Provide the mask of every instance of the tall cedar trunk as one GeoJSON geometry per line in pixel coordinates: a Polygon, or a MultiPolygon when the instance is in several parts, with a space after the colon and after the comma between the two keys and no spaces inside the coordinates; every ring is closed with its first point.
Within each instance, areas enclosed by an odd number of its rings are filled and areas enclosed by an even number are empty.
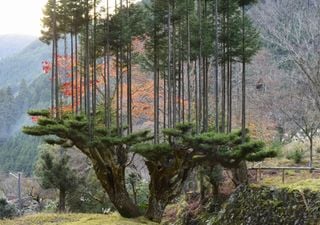
{"type": "Polygon", "coordinates": [[[195,71],[194,85],[195,89],[195,112],[196,128],[196,132],[199,133],[199,110],[198,112],[199,106],[198,108],[199,103],[197,102],[199,102],[198,85],[199,69],[197,64],[197,60],[196,59],[194,63],[195,71]]]}
{"type": "Polygon", "coordinates": [[[309,145],[310,156],[310,160],[309,164],[310,168],[313,168],[313,135],[312,135],[308,137],[309,139],[310,147],[309,145]]]}
{"type": "Polygon", "coordinates": [[[228,126],[229,133],[231,132],[232,128],[232,60],[230,63],[230,76],[229,81],[230,79],[229,88],[229,99],[230,97],[229,102],[229,120],[230,118],[229,124],[229,128],[228,126]]]}
{"type": "Polygon", "coordinates": [[[123,47],[123,26],[123,2],[124,1],[120,0],[120,10],[121,14],[120,19],[121,17],[120,28],[120,49],[120,65],[119,63],[120,69],[119,67],[120,73],[120,111],[120,135],[122,135],[123,131],[123,60],[124,56],[123,47]]]}
{"type": "Polygon", "coordinates": [[[83,48],[80,48],[80,56],[82,60],[82,65],[80,67],[80,72],[79,77],[80,85],[79,83],[80,88],[79,93],[79,105],[80,103],[79,110],[82,114],[84,109],[85,103],[85,99],[86,94],[84,85],[85,83],[84,75],[85,73],[84,56],[83,48]]]}
{"type": "Polygon", "coordinates": [[[109,14],[109,0],[107,0],[107,105],[108,103],[107,110],[107,128],[110,128],[111,126],[112,121],[111,116],[111,92],[110,75],[110,46],[109,37],[110,31],[109,14]]]}
{"type": "Polygon", "coordinates": [[[54,99],[55,95],[55,78],[54,80],[55,74],[55,42],[53,37],[52,46],[52,65],[51,82],[51,114],[54,115],[55,97],[54,99]]]}
{"type": "Polygon", "coordinates": [[[75,107],[76,113],[78,116],[79,108],[79,102],[80,100],[78,94],[78,87],[79,89],[78,84],[79,86],[78,81],[78,37],[77,39],[78,35],[76,30],[75,34],[74,39],[75,37],[75,57],[74,55],[75,59],[75,66],[74,70],[75,74],[75,107]]]}
{"type": "Polygon", "coordinates": [[[187,1],[187,83],[188,101],[188,122],[191,122],[191,101],[192,103],[191,94],[191,90],[190,71],[190,66],[191,68],[190,59],[191,49],[190,32],[190,24],[189,7],[189,0],[185,0],[187,1]]]}
{"type": "Polygon", "coordinates": [[[168,127],[171,128],[172,126],[172,72],[172,65],[171,67],[172,61],[172,44],[171,25],[171,4],[169,0],[168,2],[168,83],[167,81],[168,89],[168,114],[168,127]]]}
{"type": "Polygon", "coordinates": [[[65,205],[66,197],[66,193],[65,189],[61,187],[59,190],[59,212],[61,213],[65,212],[65,205]]]}
{"type": "Polygon", "coordinates": [[[230,113],[230,82],[231,84],[230,77],[230,41],[229,22],[230,18],[229,11],[229,0],[227,0],[226,5],[227,3],[227,9],[225,21],[226,25],[227,40],[226,41],[226,65],[227,69],[226,80],[226,98],[227,104],[226,126],[226,132],[229,133],[229,126],[231,122],[230,113]]]}
{"type": "Polygon", "coordinates": [[[71,41],[70,46],[71,44],[71,94],[72,108],[72,112],[74,115],[75,109],[75,104],[74,99],[75,101],[74,96],[75,98],[74,91],[74,41],[73,43],[74,39],[73,36],[74,38],[73,32],[71,32],[70,37],[71,41]]]}
{"type": "Polygon", "coordinates": [[[58,68],[58,44],[57,29],[57,25],[56,21],[57,11],[56,0],[53,0],[53,5],[54,9],[53,16],[53,39],[54,57],[54,65],[53,63],[54,71],[54,84],[55,92],[54,90],[55,96],[55,114],[56,118],[58,118],[60,117],[59,112],[59,87],[58,68]]]}
{"type": "Polygon", "coordinates": [[[224,133],[225,131],[225,121],[226,103],[226,96],[225,98],[226,90],[226,82],[225,74],[226,76],[225,69],[225,64],[224,62],[221,68],[222,69],[221,78],[222,93],[221,100],[221,127],[220,132],[224,133]]]}
{"type": "Polygon", "coordinates": [[[119,52],[117,47],[116,58],[116,122],[117,132],[119,136],[120,134],[120,112],[119,114],[120,109],[119,100],[120,97],[119,84],[120,86],[119,81],[119,52]]]}
{"type": "MultiPolygon", "coordinates": [[[[173,89],[172,98],[172,122],[173,127],[177,126],[176,125],[177,115],[177,83],[176,64],[176,48],[175,50],[176,42],[176,34],[175,36],[176,28],[175,21],[172,17],[171,21],[172,25],[172,31],[171,35],[172,39],[172,91],[173,89]]],[[[175,0],[172,0],[172,14],[174,17],[175,9],[175,0]]]]}
{"type": "MultiPolygon", "coordinates": [[[[242,119],[241,123],[242,137],[242,142],[246,141],[245,140],[246,134],[245,128],[246,124],[246,78],[245,76],[246,72],[246,68],[245,47],[245,21],[244,23],[245,15],[245,8],[243,3],[242,10],[242,33],[243,31],[242,38],[242,51],[243,56],[242,67],[242,119]]],[[[239,164],[239,170],[238,168],[235,174],[234,174],[236,179],[238,180],[239,184],[244,184],[248,182],[247,169],[246,163],[247,162],[243,161],[239,164]]]]}
{"type": "MultiPolygon", "coordinates": [[[[203,130],[204,132],[208,131],[208,74],[207,69],[208,71],[208,65],[207,56],[205,55],[202,56],[203,62],[203,102],[203,130]]],[[[205,23],[207,22],[207,0],[205,0],[204,3],[203,11],[203,15],[202,16],[205,23]]]]}
{"type": "Polygon", "coordinates": [[[178,101],[177,106],[178,104],[177,121],[179,123],[181,122],[182,114],[181,116],[182,110],[182,104],[181,99],[182,95],[181,90],[182,90],[181,85],[182,75],[181,64],[182,66],[181,53],[181,31],[180,27],[181,27],[179,24],[178,34],[179,32],[178,41],[179,45],[178,54],[178,98],[177,96],[178,101]]]}
{"type": "Polygon", "coordinates": [[[215,16],[215,120],[216,132],[220,131],[219,130],[219,87],[218,74],[219,70],[218,61],[219,54],[218,53],[218,0],[215,0],[214,14],[215,16]]]}
{"type": "Polygon", "coordinates": [[[93,135],[92,137],[93,132],[92,125],[91,106],[91,101],[90,82],[90,62],[89,58],[90,58],[89,31],[89,22],[90,24],[89,15],[89,1],[87,0],[86,3],[87,10],[86,15],[86,28],[85,47],[85,65],[86,69],[85,73],[86,81],[85,88],[86,86],[86,113],[89,123],[89,135],[91,142],[93,139],[93,135]]]}
{"type": "MultiPolygon", "coordinates": [[[[132,119],[132,64],[132,57],[131,53],[132,45],[132,38],[130,33],[129,42],[127,46],[127,118],[128,130],[128,134],[132,133],[133,128],[132,119]]],[[[129,4],[129,0],[126,0],[127,16],[127,25],[130,26],[130,16],[129,4]]]]}
{"type": "Polygon", "coordinates": [[[93,75],[92,86],[92,136],[93,134],[94,127],[95,121],[96,111],[97,93],[97,72],[96,53],[96,28],[97,24],[96,5],[96,0],[94,0],[93,3],[93,34],[92,32],[93,40],[93,45],[92,47],[93,51],[92,55],[93,65],[93,72],[92,77],[93,75]]]}
{"type": "Polygon", "coordinates": [[[108,112],[108,107],[107,90],[107,58],[107,51],[105,46],[104,48],[103,65],[104,65],[103,74],[104,93],[104,122],[106,129],[108,126],[108,115],[107,110],[108,112]]]}
{"type": "MultiPolygon", "coordinates": [[[[103,54],[103,75],[104,93],[104,123],[106,128],[108,128],[108,107],[107,88],[107,54],[109,54],[107,44],[106,44],[103,49],[104,53],[103,54]]],[[[106,18],[104,26],[105,28],[106,36],[107,40],[109,38],[108,29],[108,18],[109,20],[108,13],[108,4],[109,2],[107,0],[106,5],[106,18]]]]}
{"type": "Polygon", "coordinates": [[[133,218],[141,216],[138,206],[133,202],[128,193],[126,188],[125,175],[125,166],[114,165],[112,166],[107,166],[98,164],[98,162],[94,162],[94,167],[97,177],[108,194],[110,200],[121,216],[128,218],[133,218]],[[104,168],[103,170],[100,168],[104,168]]]}
{"type": "Polygon", "coordinates": [[[202,0],[198,0],[198,7],[197,12],[198,10],[199,28],[199,46],[198,65],[198,109],[198,115],[199,119],[198,124],[198,132],[201,132],[203,127],[202,125],[202,121],[203,103],[203,84],[202,82],[203,78],[203,74],[202,51],[202,0]]]}
{"type": "MultiPolygon", "coordinates": [[[[155,144],[159,143],[159,118],[158,113],[159,115],[159,82],[158,63],[158,45],[157,28],[155,19],[154,18],[153,37],[153,41],[154,41],[153,45],[154,57],[153,55],[154,71],[154,142],[155,144]]],[[[154,10],[154,16],[156,19],[156,13],[154,10]]],[[[156,5],[153,7],[156,8],[156,5]]]]}

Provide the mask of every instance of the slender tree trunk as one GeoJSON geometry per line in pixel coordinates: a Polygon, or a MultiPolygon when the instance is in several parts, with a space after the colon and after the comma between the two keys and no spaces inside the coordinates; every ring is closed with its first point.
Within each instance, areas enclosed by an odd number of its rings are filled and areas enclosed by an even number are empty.
{"type": "MultiPolygon", "coordinates": [[[[154,57],[153,61],[154,67],[154,142],[155,144],[159,143],[159,96],[159,85],[158,60],[158,39],[156,22],[154,18],[154,20],[153,35],[154,42],[153,45],[154,57]]],[[[154,11],[154,17],[155,19],[156,18],[156,11],[154,11]]],[[[157,7],[156,3],[154,6],[155,10],[157,7]]]]}
{"type": "Polygon", "coordinates": [[[120,31],[121,29],[120,36],[120,62],[119,66],[120,72],[120,104],[120,135],[122,135],[123,131],[123,60],[124,56],[123,47],[124,43],[123,42],[123,2],[124,1],[120,0],[120,8],[121,16],[120,31]]]}
{"type": "Polygon", "coordinates": [[[61,213],[65,212],[65,207],[66,195],[66,191],[62,188],[60,188],[59,191],[59,212],[61,213]]]}
{"type": "Polygon", "coordinates": [[[171,21],[171,4],[169,0],[168,3],[168,127],[171,128],[172,126],[172,79],[172,40],[171,21]]]}
{"type": "Polygon", "coordinates": [[[59,105],[60,107],[59,100],[59,86],[58,67],[58,46],[57,27],[56,17],[57,15],[57,9],[56,0],[53,0],[53,5],[54,9],[53,16],[53,39],[54,57],[54,75],[55,99],[55,114],[56,118],[60,119],[59,110],[59,105]]]}
{"type": "Polygon", "coordinates": [[[195,87],[195,112],[196,128],[196,132],[199,133],[199,125],[200,127],[199,120],[199,88],[198,83],[199,71],[199,67],[196,59],[194,63],[195,71],[194,85],[195,87]]]}
{"type": "Polygon", "coordinates": [[[218,59],[219,55],[218,48],[218,25],[218,0],[215,0],[214,14],[215,16],[215,56],[215,120],[216,132],[220,131],[219,130],[219,83],[218,78],[219,68],[218,59]]]}
{"type": "MultiPolygon", "coordinates": [[[[130,33],[129,42],[127,46],[127,118],[128,130],[128,134],[132,133],[133,126],[132,123],[132,64],[131,60],[132,56],[131,54],[132,42],[132,38],[130,33]]],[[[127,15],[127,19],[126,21],[128,26],[130,26],[130,17],[129,4],[129,0],[126,0],[127,15]]]]}
{"type": "Polygon", "coordinates": [[[78,78],[78,35],[76,31],[75,33],[75,57],[74,55],[75,59],[75,66],[74,70],[75,74],[75,107],[76,113],[78,116],[79,108],[79,100],[80,102],[78,90],[79,89],[78,78]]]}
{"type": "MultiPolygon", "coordinates": [[[[245,78],[246,70],[245,47],[245,21],[244,23],[245,15],[245,10],[244,5],[243,3],[242,10],[242,52],[243,56],[241,57],[243,58],[242,63],[242,117],[241,126],[242,136],[242,140],[243,144],[245,142],[246,134],[246,76],[245,78]]],[[[234,179],[237,180],[238,184],[244,184],[248,182],[247,169],[246,163],[247,162],[243,161],[239,164],[239,168],[235,171],[234,175],[234,179]]]]}
{"type": "Polygon", "coordinates": [[[221,68],[222,69],[221,78],[222,93],[221,100],[221,132],[224,133],[225,131],[225,124],[226,100],[226,77],[225,68],[225,64],[224,62],[221,68]]]}
{"type": "Polygon", "coordinates": [[[310,158],[309,167],[312,168],[313,168],[313,136],[309,136],[308,138],[309,140],[309,144],[310,158]]]}
{"type": "Polygon", "coordinates": [[[202,115],[203,109],[203,82],[202,84],[203,76],[203,69],[202,56],[203,58],[202,51],[202,46],[203,42],[202,37],[202,0],[198,0],[197,4],[198,8],[197,9],[199,24],[199,46],[198,65],[198,115],[199,119],[198,124],[198,132],[201,132],[203,129],[203,125],[202,121],[203,121],[202,115]]]}
{"type": "Polygon", "coordinates": [[[191,101],[192,103],[191,94],[191,90],[190,69],[191,64],[190,61],[191,48],[190,31],[190,24],[189,7],[189,0],[185,0],[187,1],[187,81],[188,103],[188,122],[191,122],[191,101]]]}
{"type": "Polygon", "coordinates": [[[75,101],[73,100],[75,100],[74,96],[75,98],[74,91],[74,61],[74,38],[73,38],[74,36],[72,31],[70,36],[71,40],[71,44],[70,42],[71,48],[71,98],[72,110],[72,114],[74,114],[75,110],[75,101]]]}
{"type": "Polygon", "coordinates": [[[52,64],[51,81],[51,114],[54,115],[55,113],[55,108],[54,110],[55,104],[55,62],[56,64],[55,59],[55,42],[53,37],[52,44],[52,64]]]}
{"type": "MultiPolygon", "coordinates": [[[[93,75],[92,86],[92,119],[91,117],[92,123],[92,130],[95,129],[94,128],[96,113],[97,92],[97,72],[96,53],[96,28],[97,24],[96,5],[96,0],[94,0],[93,3],[93,31],[92,35],[93,39],[93,45],[92,47],[93,51],[92,55],[93,65],[93,72],[92,77],[93,75]]],[[[92,135],[93,135],[93,131],[92,131],[92,135]]]]}
{"type": "Polygon", "coordinates": [[[110,31],[109,14],[109,0],[107,0],[107,105],[108,103],[107,110],[107,128],[110,128],[111,126],[112,121],[111,114],[112,109],[111,108],[111,92],[110,75],[110,41],[109,43],[110,37],[110,31]]]}
{"type": "MultiPolygon", "coordinates": [[[[176,126],[177,116],[177,83],[176,64],[176,47],[175,49],[176,43],[176,27],[175,20],[173,19],[171,19],[172,29],[171,37],[172,37],[172,80],[172,126],[174,127],[176,126]]],[[[172,13],[174,16],[175,10],[175,0],[171,0],[172,4],[172,13]]]]}

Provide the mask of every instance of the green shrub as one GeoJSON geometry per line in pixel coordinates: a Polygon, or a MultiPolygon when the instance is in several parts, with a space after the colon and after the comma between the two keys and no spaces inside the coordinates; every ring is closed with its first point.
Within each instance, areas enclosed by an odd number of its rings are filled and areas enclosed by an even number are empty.
{"type": "Polygon", "coordinates": [[[303,159],[303,155],[304,155],[302,151],[301,150],[297,150],[296,148],[296,150],[290,153],[287,157],[288,159],[292,160],[297,164],[301,163],[302,159],[303,159]]]}
{"type": "Polygon", "coordinates": [[[17,215],[17,211],[15,207],[12,205],[8,204],[8,202],[4,199],[0,199],[0,219],[11,218],[12,218],[17,215]]]}
{"type": "Polygon", "coordinates": [[[140,174],[133,172],[131,172],[131,173],[127,175],[126,180],[127,186],[130,194],[132,198],[136,203],[142,212],[144,212],[147,210],[148,206],[149,186],[148,182],[141,178],[140,174]]]}

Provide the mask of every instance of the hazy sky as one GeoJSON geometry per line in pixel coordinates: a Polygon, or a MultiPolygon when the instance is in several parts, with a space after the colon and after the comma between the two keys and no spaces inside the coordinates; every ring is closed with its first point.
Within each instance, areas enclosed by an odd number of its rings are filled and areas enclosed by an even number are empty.
{"type": "Polygon", "coordinates": [[[45,4],[48,0],[0,0],[0,34],[20,34],[39,35],[41,26],[42,9],[45,4]]]}
{"type": "MultiPolygon", "coordinates": [[[[0,0],[0,34],[26,34],[36,36],[40,36],[41,25],[42,9],[48,0],[0,0]]],[[[110,1],[110,10],[112,10],[115,1],[110,1]]],[[[130,2],[136,2],[139,0],[130,0],[130,2]]],[[[105,2],[106,0],[101,1],[105,2]]]]}

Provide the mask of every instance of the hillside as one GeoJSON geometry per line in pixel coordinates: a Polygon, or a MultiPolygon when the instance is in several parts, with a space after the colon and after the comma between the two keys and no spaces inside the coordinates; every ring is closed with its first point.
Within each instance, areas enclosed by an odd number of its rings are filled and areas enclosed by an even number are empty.
{"type": "Polygon", "coordinates": [[[6,58],[0,60],[0,87],[7,86],[11,86],[14,88],[19,84],[22,79],[25,79],[28,83],[33,80],[37,77],[42,73],[41,62],[50,58],[50,46],[44,44],[38,40],[36,40],[24,48],[23,50],[16,54],[6,58]]]}
{"type": "Polygon", "coordinates": [[[29,116],[27,116],[27,110],[33,108],[44,108],[48,107],[50,100],[49,86],[48,77],[41,76],[29,85],[23,83],[20,85],[19,92],[15,97],[11,97],[9,102],[4,100],[7,95],[2,95],[0,90],[0,99],[4,99],[0,102],[0,106],[2,109],[0,112],[0,124],[6,125],[0,127],[0,171],[20,171],[31,175],[33,166],[37,153],[37,147],[40,141],[39,138],[27,136],[21,133],[21,128],[23,125],[30,124],[31,120],[29,116]],[[7,108],[10,104],[11,109],[7,108]],[[15,113],[10,113],[12,111],[15,113]]]}
{"type": "Polygon", "coordinates": [[[36,37],[24,35],[9,34],[7,35],[0,35],[0,60],[13,55],[19,52],[33,41],[37,38],[36,37]]]}

